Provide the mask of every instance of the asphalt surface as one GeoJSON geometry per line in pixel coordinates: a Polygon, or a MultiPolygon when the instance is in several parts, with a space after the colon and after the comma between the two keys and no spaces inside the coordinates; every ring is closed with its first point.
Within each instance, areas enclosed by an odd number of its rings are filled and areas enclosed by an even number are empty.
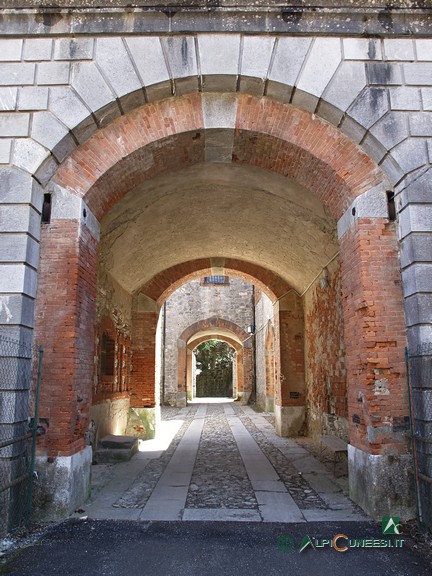
{"type": "Polygon", "coordinates": [[[316,546],[323,543],[321,539],[331,540],[336,534],[344,534],[349,540],[342,537],[335,541],[340,549],[355,539],[396,539],[404,536],[383,536],[380,525],[369,522],[307,523],[298,524],[231,522],[139,522],[104,520],[86,520],[72,519],[50,528],[42,537],[26,547],[7,555],[0,566],[0,574],[27,576],[98,576],[147,575],[180,576],[199,575],[212,576],[295,575],[320,576],[364,576],[369,573],[377,576],[432,575],[432,566],[423,556],[411,549],[405,540],[401,548],[349,548],[343,553],[331,548],[308,545],[303,552],[298,551],[308,535],[316,546]]]}

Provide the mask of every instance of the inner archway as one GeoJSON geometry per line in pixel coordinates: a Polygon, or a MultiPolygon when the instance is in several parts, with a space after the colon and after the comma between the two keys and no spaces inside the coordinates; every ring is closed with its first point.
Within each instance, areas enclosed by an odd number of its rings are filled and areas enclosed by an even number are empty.
{"type": "MultiPolygon", "coordinates": [[[[196,395],[196,367],[195,350],[201,345],[213,341],[224,343],[235,352],[234,360],[231,396],[245,402],[249,399],[253,384],[252,380],[253,376],[252,369],[253,360],[252,353],[252,344],[250,336],[245,329],[230,320],[214,316],[194,323],[187,327],[178,338],[178,390],[180,394],[179,398],[181,402],[184,395],[181,391],[185,391],[186,399],[193,399],[196,395]]],[[[241,282],[237,285],[244,289],[247,288],[247,284],[241,282]]],[[[228,298],[225,303],[230,305],[228,298]]],[[[234,315],[231,319],[238,319],[234,315]]]]}

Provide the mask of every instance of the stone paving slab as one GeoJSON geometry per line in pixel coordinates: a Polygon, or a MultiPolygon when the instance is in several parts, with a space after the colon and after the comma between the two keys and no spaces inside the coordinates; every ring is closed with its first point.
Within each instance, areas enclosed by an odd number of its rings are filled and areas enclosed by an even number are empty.
{"type": "Polygon", "coordinates": [[[355,513],[345,510],[322,510],[317,509],[313,510],[304,510],[303,514],[307,522],[336,521],[364,522],[364,521],[370,519],[365,515],[355,513]]]}
{"type": "MultiPolygon", "coordinates": [[[[306,474],[314,472],[319,473],[324,475],[328,474],[327,468],[322,464],[313,456],[309,455],[303,456],[297,456],[291,460],[296,469],[303,474],[306,474]]],[[[282,452],[289,457],[291,454],[288,449],[282,452]]]]}
{"type": "Polygon", "coordinates": [[[268,522],[303,522],[304,518],[299,508],[270,462],[244,425],[237,417],[229,415],[228,420],[253,487],[263,521],[268,522]],[[265,491],[258,489],[263,486],[267,487],[265,491]]]}
{"type": "Polygon", "coordinates": [[[283,482],[284,486],[294,499],[296,503],[301,509],[308,508],[327,508],[326,504],[319,495],[311,487],[292,463],[293,456],[290,454],[290,450],[286,451],[286,444],[280,445],[285,439],[281,438],[274,433],[272,435],[268,432],[265,434],[257,427],[242,408],[236,407],[236,414],[271,464],[275,469],[283,482]]]}
{"type": "MultiPolygon", "coordinates": [[[[300,476],[309,486],[313,490],[317,493],[324,504],[322,510],[334,511],[339,513],[338,518],[342,519],[344,515],[349,518],[359,520],[368,518],[342,491],[343,479],[335,478],[331,472],[320,462],[304,448],[298,444],[292,439],[282,438],[276,435],[275,430],[260,430],[262,433],[291,463],[300,476]]],[[[242,407],[243,412],[254,422],[263,424],[268,421],[260,413],[251,418],[251,413],[254,414],[253,410],[249,407],[242,407]]],[[[314,507],[307,506],[309,510],[314,509],[314,507]]],[[[303,492],[308,493],[307,489],[303,492]]]]}
{"type": "Polygon", "coordinates": [[[187,495],[200,440],[206,412],[206,406],[200,406],[194,419],[186,431],[171,459],[146,504],[140,516],[141,520],[177,520],[181,518],[181,513],[185,506],[187,495]],[[181,485],[176,484],[181,478],[181,485]]]}
{"type": "Polygon", "coordinates": [[[279,477],[275,470],[249,433],[237,417],[230,417],[227,418],[245,465],[248,475],[252,482],[257,481],[278,481],[279,477]]]}
{"type": "Polygon", "coordinates": [[[187,486],[178,487],[170,486],[163,486],[161,490],[156,487],[147,503],[139,516],[139,520],[165,520],[163,521],[177,520],[181,519],[181,515],[185,504],[187,490],[187,486]]]}
{"type": "MultiPolygon", "coordinates": [[[[176,452],[181,440],[184,438],[184,434],[193,420],[197,407],[186,410],[181,420],[179,418],[177,409],[167,411],[167,420],[162,428],[160,436],[162,436],[156,440],[145,441],[144,445],[150,447],[150,451],[160,444],[166,447],[160,458],[153,458],[147,463],[146,467],[136,472],[131,468],[129,477],[132,481],[129,487],[113,501],[112,506],[116,507],[131,508],[143,508],[151,495],[154,489],[171,459],[176,452]],[[171,440],[167,445],[166,434],[171,440]]],[[[137,456],[130,462],[135,464],[137,456]]]]}
{"type": "Polygon", "coordinates": [[[286,492],[286,488],[280,479],[276,480],[255,480],[251,483],[255,491],[279,492],[286,492]]]}
{"type": "Polygon", "coordinates": [[[93,507],[90,511],[86,511],[86,515],[92,519],[101,520],[138,520],[141,511],[137,509],[113,508],[108,505],[101,505],[93,507]]]}
{"type": "Polygon", "coordinates": [[[182,520],[187,521],[220,521],[261,522],[262,518],[258,510],[238,509],[212,509],[208,508],[204,509],[193,509],[189,508],[184,510],[182,520]]]}
{"type": "Polygon", "coordinates": [[[349,499],[342,493],[322,493],[321,496],[327,504],[329,509],[335,511],[343,511],[349,514],[353,514],[357,515],[361,519],[367,519],[366,515],[362,513],[361,509],[358,507],[349,499]]]}
{"type": "MultiPolygon", "coordinates": [[[[93,500],[89,502],[85,505],[85,513],[90,516],[96,518],[113,518],[117,517],[116,509],[112,505],[131,485],[135,477],[143,471],[150,460],[148,458],[144,460],[140,459],[135,460],[125,463],[120,463],[108,469],[104,467],[107,477],[109,469],[109,479],[100,490],[100,491],[92,495],[93,500]]],[[[79,513],[75,515],[83,515],[79,513]]]]}
{"type": "Polygon", "coordinates": [[[305,518],[290,494],[287,492],[256,492],[256,496],[259,504],[259,509],[264,522],[304,522],[305,518]]]}
{"type": "Polygon", "coordinates": [[[158,486],[171,487],[189,487],[190,479],[190,471],[180,471],[174,470],[169,469],[159,480],[158,486]]]}

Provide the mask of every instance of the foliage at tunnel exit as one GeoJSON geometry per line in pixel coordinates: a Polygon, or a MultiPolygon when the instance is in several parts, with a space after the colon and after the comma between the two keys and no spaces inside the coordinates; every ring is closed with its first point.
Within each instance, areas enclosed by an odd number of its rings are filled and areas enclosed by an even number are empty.
{"type": "Polygon", "coordinates": [[[217,368],[228,368],[231,364],[235,354],[235,350],[231,346],[224,342],[213,339],[200,344],[195,350],[197,367],[203,372],[213,370],[217,368]]]}

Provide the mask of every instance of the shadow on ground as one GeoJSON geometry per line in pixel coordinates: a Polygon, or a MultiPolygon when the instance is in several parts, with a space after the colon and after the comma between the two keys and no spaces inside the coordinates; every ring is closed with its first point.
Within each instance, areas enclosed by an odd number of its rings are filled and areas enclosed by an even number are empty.
{"type": "Polygon", "coordinates": [[[210,522],[144,522],[81,520],[72,519],[50,528],[30,545],[6,556],[3,560],[0,573],[21,576],[88,576],[141,575],[188,576],[193,574],[211,576],[267,576],[278,575],[336,576],[340,575],[363,576],[369,573],[377,576],[432,575],[432,567],[426,558],[414,550],[404,536],[382,536],[380,525],[370,522],[310,523],[306,524],[210,522]],[[328,547],[311,546],[324,540],[331,540],[336,534],[344,534],[336,541],[341,549],[356,538],[369,543],[389,541],[394,544],[395,539],[404,539],[402,547],[349,547],[344,553],[328,547]],[[300,548],[310,536],[311,542],[302,553],[300,548]]]}

